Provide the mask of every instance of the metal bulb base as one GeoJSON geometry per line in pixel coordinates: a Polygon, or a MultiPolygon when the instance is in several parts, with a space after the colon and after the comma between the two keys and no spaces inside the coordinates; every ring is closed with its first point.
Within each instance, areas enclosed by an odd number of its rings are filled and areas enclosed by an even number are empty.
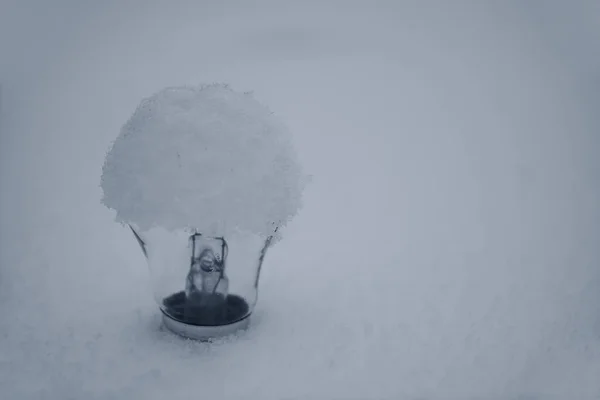
{"type": "Polygon", "coordinates": [[[182,291],[165,298],[161,310],[163,314],[163,323],[171,331],[183,337],[203,341],[227,336],[247,327],[249,323],[250,311],[248,303],[240,296],[230,294],[225,297],[215,295],[204,297],[200,296],[200,299],[191,298],[182,291]]]}
{"type": "Polygon", "coordinates": [[[243,319],[230,324],[223,325],[205,326],[188,324],[175,320],[163,312],[163,317],[162,319],[165,326],[174,333],[185,338],[202,341],[208,341],[232,335],[242,330],[247,329],[250,321],[250,315],[249,315],[243,319]]]}

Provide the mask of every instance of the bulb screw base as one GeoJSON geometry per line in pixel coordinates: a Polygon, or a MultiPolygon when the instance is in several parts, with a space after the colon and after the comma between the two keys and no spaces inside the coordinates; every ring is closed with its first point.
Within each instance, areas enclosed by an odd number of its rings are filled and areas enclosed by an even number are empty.
{"type": "Polygon", "coordinates": [[[239,331],[247,329],[250,321],[250,314],[241,320],[239,320],[230,324],[208,326],[187,324],[176,320],[163,312],[162,320],[165,327],[174,333],[185,338],[203,341],[208,341],[212,339],[216,339],[232,335],[239,331]]]}

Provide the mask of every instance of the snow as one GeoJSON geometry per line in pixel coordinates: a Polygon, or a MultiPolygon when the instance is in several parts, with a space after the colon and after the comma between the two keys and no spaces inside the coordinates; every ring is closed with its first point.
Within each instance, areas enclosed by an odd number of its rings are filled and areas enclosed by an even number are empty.
{"type": "Polygon", "coordinates": [[[97,4],[5,1],[0,8],[0,83],[2,87],[0,138],[0,399],[187,399],[198,396],[217,399],[592,399],[600,396],[600,248],[600,182],[597,55],[598,9],[590,3],[549,3],[543,8],[514,3],[483,4],[439,3],[434,7],[394,3],[368,5],[309,2],[238,5],[222,2],[195,4],[102,2],[97,4]],[[286,228],[284,239],[268,253],[251,329],[237,338],[207,345],[179,339],[160,328],[160,315],[152,297],[146,264],[134,238],[101,203],[103,193],[98,183],[106,153],[140,100],[160,88],[202,82],[228,82],[238,92],[250,91],[289,127],[300,164],[315,177],[303,194],[303,209],[286,228]]]}
{"type": "Polygon", "coordinates": [[[148,230],[157,225],[170,230],[192,228],[205,234],[228,237],[238,230],[279,238],[279,227],[283,227],[298,211],[305,179],[298,164],[288,131],[269,109],[262,105],[249,93],[237,93],[225,84],[168,87],[143,100],[124,127],[107,155],[102,174],[103,201],[105,205],[117,211],[117,219],[126,224],[134,224],[142,230],[148,230]]]}

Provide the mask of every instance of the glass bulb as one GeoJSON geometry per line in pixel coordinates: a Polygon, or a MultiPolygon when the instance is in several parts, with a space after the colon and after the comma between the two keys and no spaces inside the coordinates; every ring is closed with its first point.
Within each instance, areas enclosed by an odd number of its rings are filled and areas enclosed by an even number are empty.
{"type": "Polygon", "coordinates": [[[257,300],[259,278],[262,264],[272,239],[248,233],[236,233],[227,238],[211,236],[185,230],[169,231],[158,227],[143,231],[133,225],[129,225],[148,262],[154,296],[163,315],[163,320],[168,328],[181,335],[197,339],[206,339],[231,333],[246,326],[257,300]]]}

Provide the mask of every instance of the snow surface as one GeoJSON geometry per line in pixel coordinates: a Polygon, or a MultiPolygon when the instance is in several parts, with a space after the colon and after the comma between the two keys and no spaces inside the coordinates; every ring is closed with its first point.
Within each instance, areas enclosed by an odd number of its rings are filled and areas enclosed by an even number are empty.
{"type": "Polygon", "coordinates": [[[142,101],[124,126],[106,157],[101,182],[104,194],[103,203],[117,212],[117,220],[147,230],[157,226],[171,230],[191,228],[208,235],[228,237],[240,230],[267,237],[276,235],[279,240],[279,228],[284,227],[298,212],[305,179],[298,163],[288,130],[267,107],[261,104],[249,93],[239,93],[224,84],[172,87],[163,89],[142,101]]]}
{"type": "Polygon", "coordinates": [[[598,74],[599,8],[592,2],[544,2],[544,6],[520,2],[439,2],[435,7],[402,2],[363,3],[343,2],[203,3],[56,2],[5,0],[0,5],[0,83],[2,87],[0,135],[0,398],[5,399],[438,399],[592,399],[600,396],[600,160],[598,74]],[[290,127],[301,163],[315,177],[305,192],[303,210],[286,229],[285,239],[268,253],[252,328],[235,340],[208,345],[181,340],[161,329],[159,313],[152,298],[145,261],[133,237],[101,203],[102,192],[98,184],[105,153],[140,99],[159,88],[187,83],[228,82],[238,91],[253,91],[290,127]]]}

